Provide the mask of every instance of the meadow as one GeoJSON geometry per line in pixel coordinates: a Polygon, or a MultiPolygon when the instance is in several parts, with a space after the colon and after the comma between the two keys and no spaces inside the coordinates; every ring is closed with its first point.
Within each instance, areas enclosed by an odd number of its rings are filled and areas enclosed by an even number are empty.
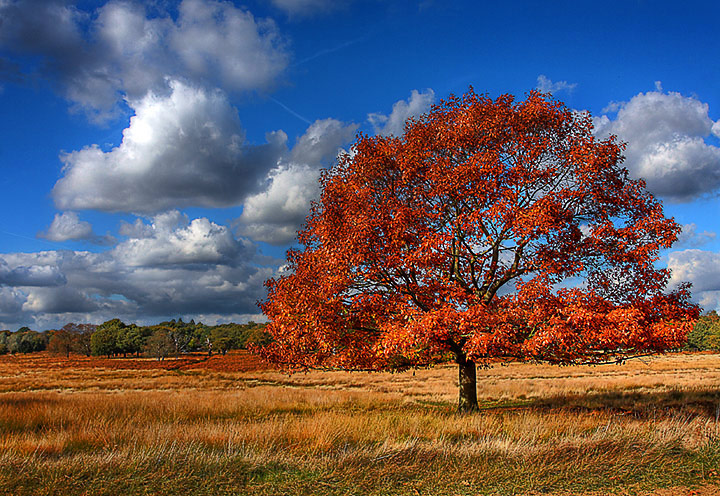
{"type": "Polygon", "coordinates": [[[267,368],[243,351],[210,358],[197,356],[175,360],[67,358],[38,354],[0,356],[0,495],[354,495],[601,494],[720,495],[720,356],[712,354],[677,354],[630,361],[622,365],[555,367],[532,363],[499,365],[478,371],[481,414],[456,415],[456,368],[443,366],[400,373],[318,371],[290,374],[267,368]]]}

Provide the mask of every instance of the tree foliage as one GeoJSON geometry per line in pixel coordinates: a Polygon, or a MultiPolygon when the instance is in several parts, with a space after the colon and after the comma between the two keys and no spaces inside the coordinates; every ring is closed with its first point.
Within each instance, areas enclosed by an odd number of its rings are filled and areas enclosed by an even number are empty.
{"type": "Polygon", "coordinates": [[[713,310],[699,318],[692,329],[689,333],[687,339],[687,349],[695,351],[709,350],[720,351],[720,316],[713,310]]]}
{"type": "Polygon", "coordinates": [[[171,336],[172,329],[161,326],[156,326],[147,341],[144,347],[147,354],[160,360],[164,360],[168,356],[176,350],[175,343],[171,336]]]}
{"type": "Polygon", "coordinates": [[[5,354],[9,352],[8,345],[8,339],[12,334],[12,332],[8,330],[4,330],[0,331],[0,355],[5,354]]]}
{"type": "Polygon", "coordinates": [[[92,335],[96,330],[98,326],[93,324],[82,323],[78,324],[74,323],[67,323],[61,330],[69,333],[73,336],[72,347],[72,351],[82,354],[89,357],[92,353],[92,346],[91,339],[92,335]]]}
{"type": "Polygon", "coordinates": [[[128,326],[119,319],[112,319],[101,324],[91,336],[91,347],[93,355],[105,355],[109,357],[118,354],[123,353],[124,349],[123,335],[124,331],[128,326]]]}
{"type": "MultiPolygon", "coordinates": [[[[594,138],[591,118],[534,91],[520,103],[508,94],[492,99],[469,91],[463,97],[450,97],[419,118],[408,122],[403,137],[359,136],[351,151],[321,177],[322,192],[298,238],[304,249],[288,252],[289,268],[285,274],[267,282],[269,297],[261,307],[272,323],[267,327],[275,342],[265,349],[266,357],[289,366],[383,369],[420,365],[455,358],[468,395],[475,386],[474,366],[499,358],[542,360],[557,363],[600,362],[633,354],[660,352],[681,346],[698,310],[689,303],[687,287],[665,293],[669,272],[655,267],[659,250],[670,247],[681,227],[664,216],[661,204],[621,166],[623,146],[613,137],[603,140],[594,138]]],[[[463,408],[476,408],[470,396],[463,408]]]]}
{"type": "Polygon", "coordinates": [[[63,329],[52,332],[46,349],[51,353],[68,357],[73,349],[74,336],[69,332],[63,329]]]}
{"type": "Polygon", "coordinates": [[[22,327],[16,332],[8,335],[6,339],[6,344],[7,350],[11,353],[31,353],[45,350],[47,347],[49,338],[47,334],[34,331],[26,327],[22,327]]]}

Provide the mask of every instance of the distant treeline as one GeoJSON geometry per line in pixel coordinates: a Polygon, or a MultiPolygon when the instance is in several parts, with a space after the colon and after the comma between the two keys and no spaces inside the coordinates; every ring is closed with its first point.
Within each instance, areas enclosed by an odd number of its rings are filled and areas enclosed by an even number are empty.
{"type": "MultiPolygon", "coordinates": [[[[240,324],[233,323],[210,326],[192,321],[185,323],[182,319],[163,322],[150,326],[127,325],[117,318],[99,325],[70,323],[58,330],[34,331],[24,326],[15,332],[0,330],[0,354],[13,353],[29,353],[47,350],[53,353],[68,356],[72,352],[89,356],[133,356],[145,355],[159,358],[191,352],[219,353],[224,354],[233,349],[245,349],[252,345],[260,346],[270,342],[271,337],[265,330],[265,324],[254,323],[240,324]]],[[[686,349],[692,351],[720,351],[720,317],[715,310],[701,316],[687,337],[686,349]]]]}
{"type": "Polygon", "coordinates": [[[163,322],[150,326],[127,325],[118,319],[112,319],[100,325],[69,323],[60,329],[38,332],[24,327],[15,332],[7,330],[0,331],[0,354],[13,353],[29,353],[47,350],[56,354],[69,356],[71,352],[91,356],[137,356],[144,355],[163,359],[168,356],[191,352],[219,353],[224,354],[233,349],[244,349],[251,345],[262,345],[270,342],[270,336],[265,330],[265,325],[252,322],[245,324],[237,324],[233,323],[210,326],[192,321],[185,323],[182,319],[163,322]]]}

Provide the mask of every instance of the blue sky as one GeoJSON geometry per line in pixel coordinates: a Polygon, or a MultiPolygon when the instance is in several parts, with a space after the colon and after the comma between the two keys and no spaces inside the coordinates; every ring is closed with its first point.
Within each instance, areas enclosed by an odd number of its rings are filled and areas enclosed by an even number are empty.
{"type": "Polygon", "coordinates": [[[262,319],[255,301],[264,298],[263,281],[275,274],[317,191],[318,170],[331,165],[338,152],[349,147],[357,132],[401,134],[403,121],[453,93],[462,94],[471,84],[479,93],[518,95],[535,88],[548,91],[574,109],[591,111],[599,135],[616,134],[628,143],[626,166],[634,177],[642,177],[684,229],[679,242],[659,262],[673,268],[672,286],[686,279],[694,284],[695,299],[707,309],[720,308],[720,225],[717,194],[720,186],[720,47],[717,26],[720,10],[713,2],[488,2],[279,0],[236,2],[202,0],[126,2],[0,0],[0,285],[0,328],[55,328],[71,321],[99,323],[117,316],[129,322],[150,323],[176,316],[211,323],[262,319]]]}

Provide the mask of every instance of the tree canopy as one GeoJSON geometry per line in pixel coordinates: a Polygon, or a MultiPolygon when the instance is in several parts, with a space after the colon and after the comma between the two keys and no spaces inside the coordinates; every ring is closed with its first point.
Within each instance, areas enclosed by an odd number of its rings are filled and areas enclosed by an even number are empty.
{"type": "Polygon", "coordinates": [[[472,91],[443,101],[424,115],[406,123],[404,136],[359,136],[350,152],[321,177],[321,195],[298,238],[304,249],[288,252],[288,271],[267,283],[269,295],[262,308],[271,321],[267,329],[275,340],[265,351],[266,357],[289,366],[382,369],[422,365],[452,358],[460,365],[460,409],[476,409],[475,366],[500,358],[542,360],[558,364],[601,362],[634,354],[660,352],[681,346],[697,312],[685,286],[667,293],[668,270],[654,266],[660,250],[671,246],[681,228],[664,214],[661,204],[621,166],[624,145],[614,138],[596,139],[589,114],[577,113],[547,95],[531,92],[523,102],[508,94],[492,99],[472,91]]]}

